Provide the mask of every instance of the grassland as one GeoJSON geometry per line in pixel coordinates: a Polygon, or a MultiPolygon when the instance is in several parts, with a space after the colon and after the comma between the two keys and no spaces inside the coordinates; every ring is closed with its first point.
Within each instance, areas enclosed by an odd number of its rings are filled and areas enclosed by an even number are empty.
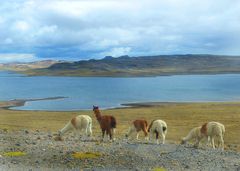
{"type": "MultiPolygon", "coordinates": [[[[117,127],[117,138],[123,138],[124,134],[128,128],[132,120],[139,118],[144,118],[150,123],[151,120],[160,118],[166,121],[168,125],[168,131],[167,140],[175,142],[179,142],[180,138],[186,135],[191,128],[199,126],[208,121],[218,121],[224,124],[226,128],[225,141],[226,145],[236,145],[239,151],[240,150],[240,146],[237,145],[240,143],[240,102],[225,102],[223,103],[163,103],[158,106],[146,107],[139,107],[115,109],[103,110],[102,114],[110,114],[116,117],[118,122],[117,127]]],[[[76,115],[85,114],[92,116],[94,122],[93,125],[94,136],[99,136],[100,132],[98,123],[97,123],[92,111],[57,112],[41,111],[20,111],[4,109],[0,109],[0,129],[17,130],[22,129],[50,131],[54,132],[63,127],[70,118],[76,115]]]]}

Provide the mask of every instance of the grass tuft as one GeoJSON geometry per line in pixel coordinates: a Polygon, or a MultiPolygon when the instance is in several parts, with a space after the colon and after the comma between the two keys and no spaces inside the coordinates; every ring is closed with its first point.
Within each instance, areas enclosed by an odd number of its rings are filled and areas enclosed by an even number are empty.
{"type": "Polygon", "coordinates": [[[101,156],[103,154],[96,152],[76,152],[72,154],[73,157],[79,159],[88,159],[97,158],[101,156]]]}
{"type": "Polygon", "coordinates": [[[4,156],[11,157],[17,157],[24,156],[27,154],[25,152],[17,151],[13,152],[7,152],[3,154],[4,156]]]}

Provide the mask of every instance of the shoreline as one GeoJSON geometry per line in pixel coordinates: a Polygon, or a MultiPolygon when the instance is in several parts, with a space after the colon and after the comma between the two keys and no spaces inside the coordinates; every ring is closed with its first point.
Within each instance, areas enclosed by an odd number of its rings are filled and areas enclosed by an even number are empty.
{"type": "Polygon", "coordinates": [[[15,110],[10,108],[14,107],[17,107],[24,106],[26,102],[35,101],[51,100],[64,99],[68,97],[57,96],[55,97],[40,98],[32,99],[15,99],[7,101],[0,101],[0,109],[4,109],[13,110],[15,110]]]}
{"type": "MultiPolygon", "coordinates": [[[[102,110],[108,110],[123,109],[140,108],[151,107],[155,107],[171,105],[177,105],[186,104],[184,105],[190,104],[188,105],[197,104],[229,104],[227,105],[235,104],[239,104],[240,106],[240,101],[191,101],[193,102],[187,101],[180,102],[174,101],[162,101],[156,102],[158,101],[154,102],[135,102],[125,103],[121,103],[120,106],[110,107],[102,108],[102,110]]],[[[57,96],[55,97],[40,98],[32,99],[34,98],[28,99],[16,99],[5,101],[0,101],[0,109],[10,110],[15,111],[35,111],[58,112],[69,112],[84,111],[88,111],[92,109],[85,109],[65,110],[38,110],[32,109],[28,110],[12,109],[15,107],[19,107],[24,106],[26,102],[36,101],[51,100],[64,99],[69,97],[57,96]]]]}
{"type": "Polygon", "coordinates": [[[122,74],[101,74],[97,75],[91,74],[87,74],[83,75],[79,74],[67,74],[67,73],[62,75],[56,74],[49,74],[43,73],[45,74],[37,73],[28,73],[28,70],[18,71],[20,70],[8,70],[0,69],[0,72],[4,72],[5,71],[23,75],[27,77],[36,77],[40,76],[55,77],[91,77],[97,77],[101,78],[105,77],[109,78],[132,78],[137,77],[135,78],[142,77],[160,77],[173,76],[192,75],[223,75],[236,74],[240,74],[240,71],[216,71],[218,72],[212,71],[194,72],[166,72],[155,74],[157,73],[151,73],[137,74],[127,73],[120,75],[122,74]]]}

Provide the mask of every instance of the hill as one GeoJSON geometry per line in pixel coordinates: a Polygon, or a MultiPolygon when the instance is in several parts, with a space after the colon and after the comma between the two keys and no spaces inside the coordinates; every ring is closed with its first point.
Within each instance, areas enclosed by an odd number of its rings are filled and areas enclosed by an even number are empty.
{"type": "Polygon", "coordinates": [[[47,60],[43,60],[43,61],[27,62],[21,62],[5,63],[0,63],[0,70],[4,70],[21,71],[25,71],[30,69],[45,68],[46,68],[52,65],[63,61],[47,60]]]}
{"type": "Polygon", "coordinates": [[[30,69],[24,72],[29,75],[45,75],[68,76],[119,76],[123,77],[138,76],[154,76],[163,75],[186,74],[207,74],[230,73],[240,73],[240,56],[228,56],[206,55],[162,55],[158,56],[147,56],[135,57],[123,56],[116,58],[109,56],[99,60],[92,59],[74,62],[64,62],[56,63],[46,68],[34,69],[30,69]]]}

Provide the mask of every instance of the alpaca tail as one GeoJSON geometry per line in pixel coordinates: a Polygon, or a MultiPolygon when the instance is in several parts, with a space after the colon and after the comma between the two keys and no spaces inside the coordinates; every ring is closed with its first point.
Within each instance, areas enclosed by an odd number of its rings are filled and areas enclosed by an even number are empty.
{"type": "Polygon", "coordinates": [[[148,128],[148,132],[150,132],[151,126],[152,128],[153,122],[156,120],[153,120],[150,124],[148,128]]]}
{"type": "Polygon", "coordinates": [[[167,130],[167,127],[165,126],[162,127],[163,132],[167,130]]]}
{"type": "Polygon", "coordinates": [[[117,125],[115,117],[112,117],[111,120],[111,126],[112,128],[116,128],[116,123],[117,125]]]}

